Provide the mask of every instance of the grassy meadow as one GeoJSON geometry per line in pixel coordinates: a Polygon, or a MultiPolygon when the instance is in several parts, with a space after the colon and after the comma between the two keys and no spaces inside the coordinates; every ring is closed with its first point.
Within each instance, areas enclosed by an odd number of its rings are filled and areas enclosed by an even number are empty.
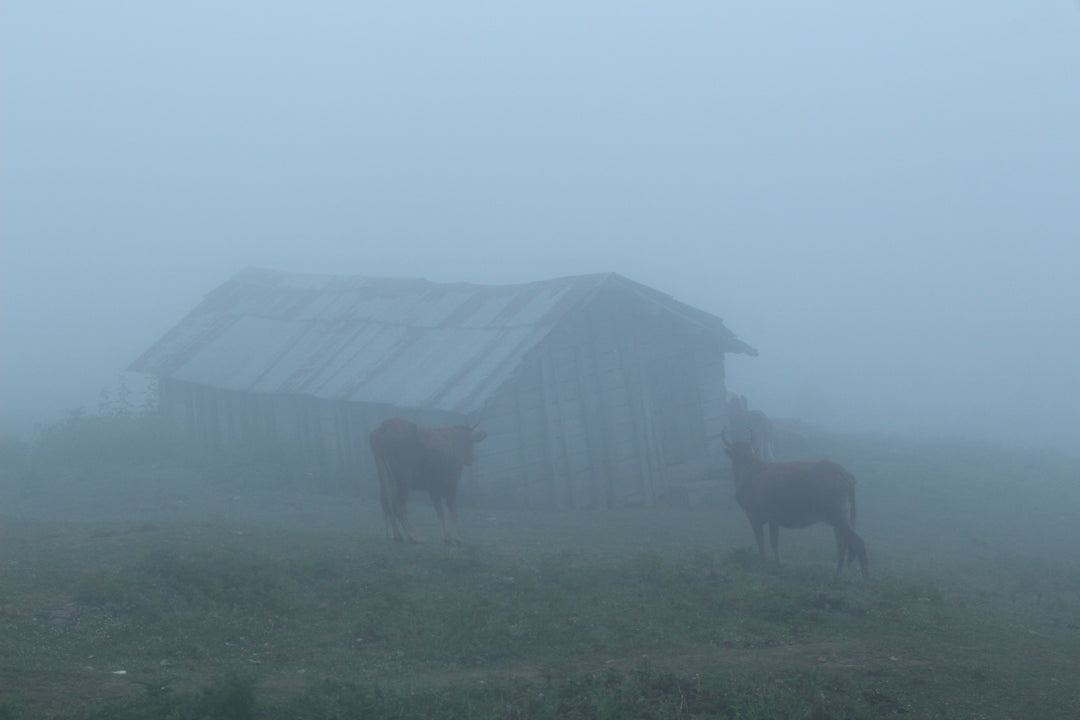
{"type": "Polygon", "coordinates": [[[334,478],[267,444],[218,455],[183,446],[138,417],[73,418],[27,442],[4,440],[0,450],[0,719],[72,719],[619,718],[1067,718],[1080,703],[1080,459],[969,443],[814,434],[805,453],[839,460],[858,477],[858,527],[870,552],[871,578],[834,573],[832,532],[826,527],[781,532],[782,566],[760,560],[725,473],[706,484],[694,506],[552,514],[465,507],[462,514],[463,548],[445,547],[427,498],[414,495],[410,515],[428,542],[414,546],[386,541],[371,478],[334,478]]]}

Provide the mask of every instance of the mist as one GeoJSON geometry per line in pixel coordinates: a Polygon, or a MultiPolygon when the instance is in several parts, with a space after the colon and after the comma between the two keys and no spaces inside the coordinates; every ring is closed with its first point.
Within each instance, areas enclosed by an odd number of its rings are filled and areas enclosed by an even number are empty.
{"type": "Polygon", "coordinates": [[[798,418],[837,430],[955,436],[1080,453],[1080,290],[1075,276],[1080,262],[1080,11],[1074,2],[1038,0],[888,5],[777,3],[546,3],[526,7],[405,1],[384,7],[335,3],[262,3],[258,10],[204,2],[167,6],[122,2],[65,5],[8,2],[0,37],[2,142],[0,146],[0,433],[23,433],[81,407],[92,409],[133,360],[218,285],[243,267],[486,283],[509,283],[612,270],[719,316],[761,355],[728,357],[728,387],[771,415],[798,418]]]}

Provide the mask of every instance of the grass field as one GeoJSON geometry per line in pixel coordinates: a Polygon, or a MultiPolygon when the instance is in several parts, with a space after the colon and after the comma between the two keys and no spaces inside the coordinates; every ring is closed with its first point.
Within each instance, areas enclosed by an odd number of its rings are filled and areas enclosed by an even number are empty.
{"type": "Polygon", "coordinates": [[[871,579],[835,575],[829,528],[781,532],[782,566],[759,560],[745,519],[731,500],[731,487],[717,481],[715,501],[696,507],[551,514],[468,508],[462,514],[465,547],[445,548],[426,498],[414,497],[411,514],[428,543],[410,545],[387,542],[371,489],[325,482],[309,493],[302,472],[285,464],[109,455],[60,457],[56,448],[5,447],[0,499],[0,719],[77,718],[732,718],[1069,718],[1080,703],[1080,460],[956,443],[822,436],[815,448],[848,466],[859,479],[859,526],[871,556],[871,579]]]}

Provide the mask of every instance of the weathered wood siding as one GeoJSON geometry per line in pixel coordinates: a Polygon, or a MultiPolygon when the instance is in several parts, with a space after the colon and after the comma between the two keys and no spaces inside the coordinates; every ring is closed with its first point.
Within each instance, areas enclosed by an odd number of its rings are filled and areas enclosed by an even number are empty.
{"type": "Polygon", "coordinates": [[[356,475],[363,486],[376,487],[374,463],[368,440],[371,431],[387,417],[400,416],[428,426],[454,424],[465,420],[450,413],[426,412],[380,405],[321,400],[304,396],[270,395],[224,390],[164,379],[159,382],[159,406],[162,413],[184,434],[209,447],[222,448],[250,441],[282,442],[299,450],[312,460],[340,473],[356,475]]]}
{"type": "Polygon", "coordinates": [[[673,331],[673,324],[622,297],[594,299],[586,311],[562,323],[525,361],[515,379],[493,397],[480,418],[489,435],[480,453],[473,484],[478,500],[534,508],[591,508],[649,504],[673,485],[695,479],[718,458],[711,456],[707,436],[720,430],[726,421],[723,354],[700,334],[673,331]]]}
{"type": "Polygon", "coordinates": [[[542,509],[610,508],[651,504],[675,485],[698,479],[707,468],[724,464],[714,437],[728,422],[723,353],[711,335],[673,318],[629,293],[610,292],[594,298],[584,309],[565,319],[523,360],[510,380],[502,385],[474,416],[284,395],[265,395],[216,389],[165,379],[160,382],[161,407],[185,432],[211,446],[220,447],[250,439],[272,439],[291,444],[338,472],[355,473],[361,486],[376,487],[375,470],[368,443],[369,432],[388,416],[400,416],[428,426],[478,422],[489,435],[477,450],[477,465],[463,476],[462,502],[542,509]]]}

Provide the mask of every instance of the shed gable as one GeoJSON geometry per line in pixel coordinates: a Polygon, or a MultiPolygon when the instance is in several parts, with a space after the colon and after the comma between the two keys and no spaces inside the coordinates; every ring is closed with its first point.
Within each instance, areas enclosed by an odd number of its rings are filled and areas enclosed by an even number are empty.
{"type": "Polygon", "coordinates": [[[475,412],[514,374],[524,358],[567,316],[602,298],[631,298],[674,323],[706,333],[725,351],[755,353],[723,326],[721,319],[675,301],[670,297],[613,274],[580,276],[518,285],[494,286],[432,283],[422,280],[300,275],[253,269],[242,272],[208,295],[198,307],[132,364],[131,370],[191,384],[243,392],[296,395],[350,402],[374,403],[464,414],[475,412]]]}

